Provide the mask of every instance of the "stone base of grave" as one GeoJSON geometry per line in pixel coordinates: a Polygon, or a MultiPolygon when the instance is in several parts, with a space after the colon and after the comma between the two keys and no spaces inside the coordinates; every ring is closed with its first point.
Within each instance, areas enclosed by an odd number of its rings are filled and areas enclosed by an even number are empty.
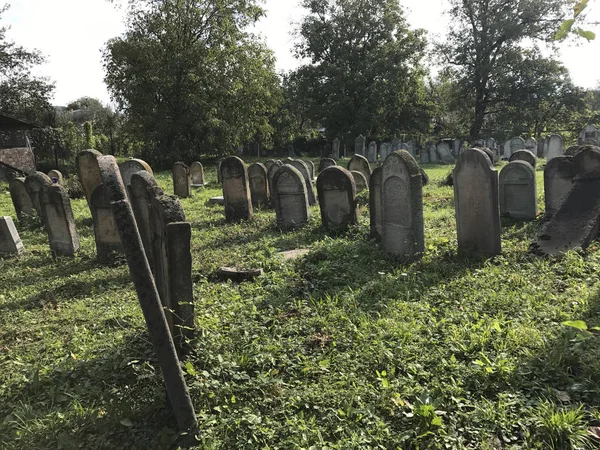
{"type": "Polygon", "coordinates": [[[209,183],[206,183],[202,184],[191,184],[192,188],[200,188],[204,187],[209,183]]]}
{"type": "Polygon", "coordinates": [[[263,274],[263,269],[240,269],[229,267],[221,267],[217,272],[217,278],[224,281],[229,280],[236,282],[250,281],[263,274]]]}
{"type": "Polygon", "coordinates": [[[225,204],[225,200],[224,197],[220,196],[221,197],[213,197],[208,200],[209,205],[210,204],[223,205],[225,204]]]}

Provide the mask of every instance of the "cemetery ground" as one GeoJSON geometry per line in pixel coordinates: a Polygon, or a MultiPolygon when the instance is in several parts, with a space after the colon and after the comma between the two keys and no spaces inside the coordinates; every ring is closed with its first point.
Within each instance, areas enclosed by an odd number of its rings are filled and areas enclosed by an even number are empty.
{"type": "MultiPolygon", "coordinates": [[[[595,242],[585,255],[573,252],[562,258],[541,258],[527,252],[543,218],[530,222],[502,219],[502,255],[483,262],[457,255],[453,188],[439,185],[449,171],[449,166],[425,165],[431,183],[424,188],[426,254],[420,261],[402,265],[383,253],[378,242],[369,238],[368,197],[363,192],[359,224],[343,234],[331,234],[322,228],[318,206],[312,206],[309,226],[291,233],[277,230],[273,210],[260,210],[249,223],[225,224],[223,206],[206,204],[209,197],[221,195],[214,166],[205,165],[209,185],[181,203],[192,226],[192,251],[197,334],[182,364],[200,424],[200,448],[345,448],[396,448],[569,449],[597,447],[600,422],[600,337],[593,327],[600,326],[600,250],[595,242]],[[222,265],[263,269],[265,273],[254,281],[237,284],[220,281],[214,275],[222,265]],[[295,260],[284,260],[277,252],[309,248],[309,253],[295,260]]],[[[46,234],[38,227],[18,228],[28,253],[18,258],[0,260],[0,447],[10,449],[136,449],[173,448],[177,436],[153,350],[125,260],[108,266],[97,263],[91,218],[85,199],[71,201],[83,248],[75,258],[50,258],[46,234]]],[[[6,214],[15,215],[6,184],[0,185],[0,209],[6,214]]],[[[158,184],[172,194],[171,172],[157,173],[158,184]]],[[[543,164],[537,166],[539,206],[543,209],[543,164]]]]}

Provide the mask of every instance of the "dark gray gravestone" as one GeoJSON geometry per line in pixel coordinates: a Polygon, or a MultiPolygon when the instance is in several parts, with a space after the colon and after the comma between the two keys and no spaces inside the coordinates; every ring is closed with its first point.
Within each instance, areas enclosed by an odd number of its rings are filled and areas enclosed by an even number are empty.
{"type": "Polygon", "coordinates": [[[361,172],[365,177],[368,183],[371,174],[371,170],[369,162],[366,158],[360,155],[353,155],[349,162],[348,161],[347,170],[351,172],[356,171],[361,172]]]}
{"type": "Polygon", "coordinates": [[[364,156],[364,155],[366,151],[365,144],[366,146],[366,139],[361,133],[355,140],[355,146],[354,153],[358,155],[364,156]]]}
{"type": "Polygon", "coordinates": [[[109,262],[114,260],[115,254],[122,253],[122,248],[116,223],[113,215],[109,198],[104,185],[102,184],[96,187],[90,198],[89,206],[92,214],[95,240],[98,260],[102,262],[109,262]]]}
{"type": "Polygon", "coordinates": [[[18,255],[24,251],[23,245],[13,221],[10,216],[0,217],[0,256],[18,255]]]}
{"type": "Polygon", "coordinates": [[[435,143],[431,142],[425,144],[425,150],[426,148],[429,154],[429,162],[437,164],[440,160],[437,151],[437,147],[435,143]]]}
{"type": "Polygon", "coordinates": [[[190,171],[191,181],[192,187],[201,187],[205,185],[204,171],[203,166],[200,162],[194,160],[190,166],[190,171]]]}
{"type": "Polygon", "coordinates": [[[317,182],[317,188],[321,213],[322,222],[324,227],[331,230],[339,230],[347,228],[348,225],[357,223],[356,188],[352,174],[342,167],[336,166],[331,166],[320,173],[317,182]]]}
{"type": "Polygon", "coordinates": [[[45,224],[45,219],[41,205],[40,197],[42,191],[45,186],[52,186],[53,184],[51,179],[45,174],[38,171],[30,175],[25,178],[25,186],[33,205],[41,220],[42,224],[45,224]]]}
{"type": "Polygon", "coordinates": [[[282,228],[294,228],[303,226],[308,222],[309,216],[309,206],[305,178],[295,167],[286,164],[278,169],[273,178],[273,188],[272,197],[276,213],[277,225],[282,228]]]}
{"type": "Polygon", "coordinates": [[[315,167],[313,162],[309,160],[305,161],[304,161],[309,171],[309,173],[311,184],[315,179],[315,167]]]}
{"type": "Polygon", "coordinates": [[[485,153],[478,149],[469,149],[462,152],[454,171],[453,178],[458,244],[459,251],[472,255],[489,256],[500,254],[501,250],[498,173],[485,153]]]}
{"type": "Polygon", "coordinates": [[[377,144],[375,141],[371,141],[369,144],[367,153],[367,157],[368,161],[373,163],[377,162],[377,158],[378,154],[377,149],[377,144]]]}
{"type": "Polygon", "coordinates": [[[576,155],[573,160],[576,175],[583,176],[587,176],[587,175],[600,172],[600,148],[595,146],[584,146],[576,155]]]}
{"type": "Polygon", "coordinates": [[[191,186],[191,179],[190,170],[188,166],[182,162],[177,162],[173,164],[172,171],[172,175],[174,190],[174,194],[180,198],[187,198],[191,197],[192,193],[191,186]]]}
{"type": "Polygon", "coordinates": [[[239,157],[231,156],[224,159],[221,165],[221,175],[223,186],[223,194],[225,201],[225,211],[226,221],[231,222],[242,220],[249,220],[253,214],[253,210],[251,200],[248,173],[244,163],[239,157]]]}
{"type": "Polygon", "coordinates": [[[535,169],[536,167],[537,161],[536,157],[531,151],[527,150],[518,150],[513,153],[509,159],[510,162],[517,161],[524,161],[528,163],[535,169]]]}
{"type": "Polygon", "coordinates": [[[528,162],[521,160],[516,160],[505,166],[500,173],[499,179],[500,187],[500,214],[514,219],[529,220],[535,220],[537,213],[537,195],[535,170],[528,162]]]}
{"type": "Polygon", "coordinates": [[[436,147],[437,153],[439,157],[444,164],[454,164],[455,160],[451,152],[451,145],[445,142],[439,142],[436,147]]]}
{"type": "Polygon", "coordinates": [[[260,163],[255,163],[249,166],[248,171],[249,182],[252,205],[256,207],[268,204],[270,197],[267,170],[265,166],[260,163]]]}
{"type": "Polygon", "coordinates": [[[88,202],[95,188],[102,183],[101,176],[99,171],[97,159],[103,154],[96,150],[88,149],[90,150],[84,150],[79,153],[76,159],[76,166],[78,175],[83,191],[88,202]]]}
{"type": "Polygon", "coordinates": [[[267,172],[268,180],[269,191],[272,196],[273,190],[273,186],[272,182],[275,174],[279,168],[283,166],[283,164],[280,160],[276,160],[268,169],[268,174],[267,172]]]}
{"type": "Polygon", "coordinates": [[[337,160],[340,158],[340,140],[337,138],[336,137],[333,141],[332,146],[332,159],[337,160]]]}
{"type": "Polygon", "coordinates": [[[327,168],[332,166],[336,166],[337,164],[335,160],[331,158],[323,158],[320,160],[319,167],[319,172],[321,172],[327,168]]]}
{"type": "Polygon", "coordinates": [[[390,154],[382,166],[381,179],[382,231],[382,241],[384,250],[403,259],[411,259],[420,255],[424,252],[424,230],[422,184],[422,176],[417,162],[407,150],[400,150],[390,154]]]}
{"type": "Polygon", "coordinates": [[[304,177],[306,188],[309,204],[309,206],[315,205],[317,203],[317,199],[312,185],[312,179],[310,176],[310,171],[308,167],[304,161],[298,160],[292,160],[285,163],[292,166],[298,170],[302,175],[304,177]]]}
{"type": "Polygon", "coordinates": [[[372,236],[381,238],[382,234],[382,221],[381,176],[382,167],[381,166],[374,169],[371,175],[369,182],[370,198],[369,197],[370,220],[370,231],[372,236]]]}
{"type": "Polygon", "coordinates": [[[546,216],[551,217],[556,213],[567,197],[573,185],[573,178],[575,175],[575,169],[572,157],[562,156],[564,157],[556,157],[547,163],[544,169],[544,181],[545,203],[546,216]]]}
{"type": "Polygon", "coordinates": [[[581,146],[571,146],[564,152],[564,156],[568,156],[572,157],[574,156],[581,151],[583,147],[581,146]]]}
{"type": "Polygon", "coordinates": [[[357,194],[368,188],[368,182],[363,173],[355,170],[354,170],[350,172],[353,177],[356,189],[357,194]]]}
{"type": "Polygon", "coordinates": [[[216,170],[217,174],[217,182],[218,184],[222,184],[221,171],[221,165],[224,158],[222,158],[218,161],[216,170]]]}
{"type": "Polygon", "coordinates": [[[25,185],[25,178],[18,178],[13,178],[9,183],[9,189],[14,208],[18,219],[21,221],[26,217],[33,217],[36,213],[35,209],[25,185]]]}
{"type": "Polygon", "coordinates": [[[42,211],[42,215],[45,219],[45,227],[48,234],[50,248],[53,256],[74,256],[80,247],[79,239],[76,228],[70,201],[67,191],[61,186],[57,184],[45,184],[40,194],[40,202],[42,211]]]}
{"type": "Polygon", "coordinates": [[[116,162],[113,157],[105,157],[100,160],[103,181],[109,190],[111,203],[132,278],[165,382],[168,397],[180,431],[189,433],[191,437],[198,432],[198,423],[173,341],[168,326],[152,274],[145,254],[132,210],[126,196],[125,187],[120,176],[116,162]]]}
{"type": "Polygon", "coordinates": [[[525,149],[525,141],[520,137],[514,137],[510,142],[510,151],[511,155],[517,151],[520,150],[525,149]]]}
{"type": "Polygon", "coordinates": [[[275,161],[271,159],[270,159],[266,161],[265,161],[264,165],[267,170],[267,172],[274,163],[275,165],[275,161]]]}
{"type": "Polygon", "coordinates": [[[430,163],[430,157],[429,152],[427,147],[423,147],[421,150],[420,155],[420,160],[421,164],[426,164],[430,163]]]}

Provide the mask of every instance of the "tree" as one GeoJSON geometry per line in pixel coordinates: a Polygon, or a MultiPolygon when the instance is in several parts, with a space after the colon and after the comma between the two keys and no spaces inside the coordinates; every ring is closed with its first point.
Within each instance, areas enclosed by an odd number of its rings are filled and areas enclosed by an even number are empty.
{"type": "Polygon", "coordinates": [[[330,137],[362,134],[376,138],[390,137],[401,132],[427,132],[430,126],[430,111],[423,80],[426,72],[420,62],[426,46],[423,31],[413,31],[409,30],[398,2],[393,0],[305,0],[301,3],[308,11],[297,29],[298,41],[295,48],[297,58],[307,58],[310,62],[303,65],[292,75],[307,117],[325,127],[330,137]]]}
{"type": "Polygon", "coordinates": [[[268,141],[273,128],[268,124],[268,115],[276,109],[280,100],[280,90],[272,53],[246,29],[260,18],[264,11],[256,5],[258,0],[141,0],[129,6],[127,31],[124,36],[110,40],[104,51],[105,80],[112,95],[127,117],[129,129],[154,150],[154,158],[169,161],[216,150],[223,153],[258,137],[263,142],[268,141]]]}
{"type": "MultiPolygon", "coordinates": [[[[37,51],[30,51],[8,40],[6,36],[9,27],[0,27],[0,111],[42,125],[52,121],[52,110],[50,100],[54,87],[46,78],[33,76],[31,72],[32,68],[44,62],[42,55],[37,51]]],[[[5,4],[0,10],[0,18],[9,6],[5,4]]]]}
{"type": "MultiPolygon", "coordinates": [[[[568,0],[450,0],[451,27],[447,42],[438,45],[438,52],[442,61],[451,67],[464,95],[472,98],[473,117],[470,129],[470,136],[474,139],[479,138],[490,110],[500,108],[503,100],[501,93],[503,89],[502,81],[510,78],[509,72],[514,69],[515,61],[521,60],[525,50],[524,43],[530,45],[535,42],[552,40],[555,31],[565,16],[568,0]]],[[[514,91],[519,86],[511,86],[514,91]]]]}

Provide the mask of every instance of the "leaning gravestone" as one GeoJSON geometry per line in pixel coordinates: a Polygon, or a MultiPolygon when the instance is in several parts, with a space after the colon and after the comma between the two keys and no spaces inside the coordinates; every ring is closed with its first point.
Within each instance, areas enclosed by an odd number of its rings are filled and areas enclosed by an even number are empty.
{"type": "Polygon", "coordinates": [[[270,159],[266,161],[265,161],[264,165],[267,170],[267,172],[274,163],[275,165],[275,161],[271,159],[270,159]]]}
{"type": "Polygon", "coordinates": [[[535,156],[531,151],[527,150],[519,150],[513,153],[509,159],[510,162],[517,161],[524,161],[530,164],[534,169],[536,168],[537,160],[535,156]]]}
{"type": "Polygon", "coordinates": [[[118,253],[122,253],[122,248],[115,219],[112,213],[109,197],[104,184],[97,186],[91,196],[89,205],[92,215],[95,240],[98,260],[102,262],[109,262],[114,260],[114,255],[118,253]]]}
{"type": "Polygon", "coordinates": [[[8,256],[22,253],[24,249],[23,245],[11,216],[4,216],[0,218],[0,256],[8,256]]]}
{"type": "Polygon", "coordinates": [[[152,168],[144,160],[132,158],[124,162],[119,165],[119,168],[123,182],[128,190],[131,184],[131,179],[132,175],[140,171],[145,171],[151,174],[153,174],[152,168]]]}
{"type": "Polygon", "coordinates": [[[551,217],[556,213],[568,195],[573,185],[573,178],[575,175],[575,169],[572,157],[563,156],[561,157],[556,157],[547,163],[544,169],[544,183],[545,203],[546,217],[551,217]]]}
{"type": "Polygon", "coordinates": [[[198,423],[173,341],[168,326],[156,287],[142,244],[137,228],[135,219],[125,191],[114,157],[105,157],[100,161],[103,183],[107,186],[113,211],[119,230],[120,238],[123,243],[131,276],[135,287],[166,386],[167,394],[180,431],[192,436],[198,432],[198,423]]]}
{"type": "Polygon", "coordinates": [[[382,234],[382,214],[381,191],[381,174],[382,168],[381,166],[374,169],[371,175],[369,183],[369,191],[370,228],[371,236],[381,238],[382,234]]]}
{"type": "Polygon", "coordinates": [[[439,142],[436,147],[438,156],[440,157],[441,161],[445,164],[452,164],[456,163],[451,153],[451,149],[449,144],[445,142],[439,142]]]}
{"type": "Polygon", "coordinates": [[[350,172],[353,177],[357,194],[363,191],[368,188],[369,183],[365,177],[363,173],[355,170],[354,170],[350,172]]]}
{"type": "Polygon", "coordinates": [[[366,142],[366,138],[361,134],[356,138],[355,143],[355,149],[354,154],[364,156],[366,150],[365,148],[366,142]]]}
{"type": "Polygon", "coordinates": [[[12,179],[9,183],[9,189],[14,208],[19,221],[23,221],[25,217],[33,217],[36,213],[35,209],[25,185],[25,178],[18,177],[12,179]]]}
{"type": "Polygon", "coordinates": [[[89,205],[89,200],[95,188],[102,183],[97,160],[103,155],[99,151],[90,149],[81,151],[77,156],[76,161],[77,173],[85,196],[89,205]]]}
{"type": "Polygon", "coordinates": [[[335,160],[331,158],[323,158],[320,160],[319,167],[319,172],[321,172],[327,168],[332,166],[336,166],[337,164],[335,160]]]}
{"type": "Polygon", "coordinates": [[[43,224],[45,224],[45,218],[43,215],[43,210],[41,206],[40,196],[44,186],[49,186],[53,185],[52,181],[47,175],[39,171],[29,175],[25,179],[25,186],[34,207],[43,224]]]}
{"type": "Polygon", "coordinates": [[[339,166],[332,166],[320,173],[317,182],[317,188],[323,226],[328,229],[333,230],[347,229],[348,225],[357,223],[356,188],[352,174],[345,169],[339,166]]]}
{"type": "Polygon", "coordinates": [[[187,198],[191,197],[192,193],[191,184],[191,177],[190,170],[188,166],[182,162],[177,162],[173,164],[172,171],[172,175],[174,190],[174,194],[180,198],[187,198]]]}
{"type": "Polygon", "coordinates": [[[391,144],[387,143],[382,143],[380,147],[380,157],[383,162],[391,152],[391,144]]]}
{"type": "Polygon", "coordinates": [[[45,222],[45,227],[48,234],[50,248],[53,256],[74,256],[80,247],[79,237],[76,230],[75,222],[68,193],[63,187],[57,184],[45,184],[40,194],[40,201],[42,212],[45,222]]]}
{"type": "Polygon", "coordinates": [[[520,137],[514,137],[510,142],[510,153],[511,155],[516,152],[516,151],[525,149],[525,141],[520,137]]]}
{"type": "Polygon", "coordinates": [[[290,160],[287,164],[292,166],[296,168],[303,176],[305,181],[307,194],[308,196],[309,206],[316,205],[317,199],[313,187],[309,169],[307,165],[304,161],[298,160],[290,160]]]}
{"type": "Polygon", "coordinates": [[[368,183],[371,173],[371,169],[368,161],[365,157],[358,155],[354,155],[349,161],[347,166],[347,170],[351,172],[356,171],[361,172],[365,177],[368,183]]]}
{"type": "Polygon", "coordinates": [[[254,163],[248,167],[248,174],[252,205],[255,207],[266,205],[270,198],[268,182],[267,171],[266,167],[260,163],[254,163]]]}
{"type": "Polygon", "coordinates": [[[458,244],[459,251],[474,255],[490,256],[500,254],[501,250],[498,173],[487,155],[480,149],[468,149],[462,153],[454,170],[453,178],[458,244]]]}
{"type": "Polygon", "coordinates": [[[369,143],[367,154],[367,158],[369,162],[373,163],[377,162],[377,144],[374,140],[369,143]]]}
{"type": "Polygon", "coordinates": [[[535,169],[528,162],[521,160],[516,160],[505,166],[500,173],[499,179],[500,187],[500,209],[501,215],[515,219],[526,220],[535,220],[537,213],[537,197],[535,169]]]}
{"type": "Polygon", "coordinates": [[[64,178],[61,172],[57,170],[50,170],[47,175],[51,179],[53,183],[58,184],[64,184],[64,178]]]}
{"type": "Polygon", "coordinates": [[[340,140],[337,138],[336,137],[333,141],[332,146],[332,159],[336,160],[340,159],[340,140]]]}
{"type": "Polygon", "coordinates": [[[192,187],[202,187],[205,185],[204,170],[203,166],[199,161],[194,161],[190,166],[190,171],[191,181],[192,187]]]}
{"type": "Polygon", "coordinates": [[[285,165],[277,170],[273,179],[273,189],[272,196],[277,218],[277,225],[281,228],[294,228],[302,226],[308,222],[309,216],[309,208],[305,177],[293,166],[289,165],[285,165]]]}
{"type": "Polygon", "coordinates": [[[309,171],[309,176],[311,183],[315,180],[315,167],[313,162],[309,160],[305,161],[304,161],[309,171]]]}
{"type": "Polygon", "coordinates": [[[390,154],[383,164],[381,175],[382,234],[382,242],[384,250],[403,259],[410,259],[421,255],[424,251],[424,230],[422,184],[422,176],[418,165],[414,158],[406,151],[402,150],[390,154]]]}
{"type": "Polygon", "coordinates": [[[561,136],[554,134],[549,137],[548,145],[547,162],[555,157],[559,156],[563,156],[563,140],[561,136]]]}
{"type": "Polygon", "coordinates": [[[249,220],[253,215],[248,174],[245,164],[239,157],[231,156],[224,159],[221,165],[221,176],[223,184],[223,194],[225,201],[225,211],[226,221],[231,222],[242,220],[249,220]]]}

